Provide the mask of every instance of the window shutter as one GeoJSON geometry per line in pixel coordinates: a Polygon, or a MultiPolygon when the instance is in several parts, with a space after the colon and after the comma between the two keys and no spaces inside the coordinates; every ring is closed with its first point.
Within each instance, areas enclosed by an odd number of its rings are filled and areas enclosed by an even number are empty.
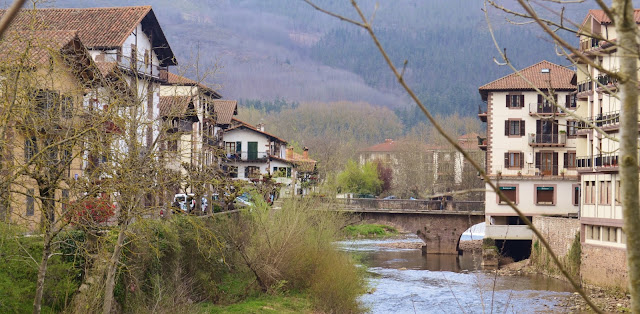
{"type": "Polygon", "coordinates": [[[520,157],[520,167],[522,170],[524,163],[524,152],[521,152],[519,153],[520,157]]]}
{"type": "Polygon", "coordinates": [[[535,155],[535,167],[539,169],[541,168],[541,154],[540,152],[536,152],[535,155]]]}
{"type": "Polygon", "coordinates": [[[511,99],[510,95],[506,95],[506,107],[510,107],[511,105],[511,99]]]}
{"type": "Polygon", "coordinates": [[[559,153],[555,152],[553,154],[553,175],[558,175],[558,154],[559,153]]]}
{"type": "Polygon", "coordinates": [[[524,107],[524,95],[520,95],[520,106],[521,108],[524,107]]]}
{"type": "Polygon", "coordinates": [[[565,106],[566,108],[570,108],[571,106],[571,97],[570,95],[566,95],[566,101],[565,106]]]}
{"type": "Polygon", "coordinates": [[[563,168],[568,168],[568,154],[566,151],[564,154],[564,159],[563,168]]]}
{"type": "Polygon", "coordinates": [[[242,143],[241,141],[237,141],[236,144],[236,152],[242,152],[242,143]]]}
{"type": "Polygon", "coordinates": [[[541,120],[536,120],[536,135],[540,134],[541,132],[541,120]]]}
{"type": "Polygon", "coordinates": [[[543,103],[543,99],[542,95],[538,94],[537,97],[537,102],[538,104],[542,104],[543,103]]]}
{"type": "Polygon", "coordinates": [[[525,122],[526,121],[522,120],[520,122],[520,136],[524,136],[525,134],[525,122]]]}
{"type": "Polygon", "coordinates": [[[506,152],[504,154],[504,165],[505,169],[508,168],[509,168],[509,154],[510,153],[506,152]]]}
{"type": "Polygon", "coordinates": [[[509,120],[505,120],[505,136],[508,136],[509,134],[509,120]]]}

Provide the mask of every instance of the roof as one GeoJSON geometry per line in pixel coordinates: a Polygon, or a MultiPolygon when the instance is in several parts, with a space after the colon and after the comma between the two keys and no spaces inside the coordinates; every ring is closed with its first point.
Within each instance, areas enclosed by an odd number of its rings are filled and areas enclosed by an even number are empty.
{"type": "Polygon", "coordinates": [[[233,100],[223,100],[217,99],[213,100],[214,106],[214,111],[217,116],[217,124],[226,124],[230,125],[234,115],[237,115],[237,101],[233,100]]]}
{"type": "MultiPolygon", "coordinates": [[[[11,29],[33,29],[77,31],[80,39],[87,48],[114,48],[121,47],[129,36],[141,22],[145,32],[149,32],[153,41],[153,46],[161,61],[161,66],[176,65],[175,57],[150,6],[131,6],[127,7],[91,8],[46,8],[34,10],[22,9],[11,24],[11,29]]],[[[4,15],[6,10],[0,10],[0,15],[4,15]]]]}
{"type": "Polygon", "coordinates": [[[215,98],[219,98],[223,97],[211,88],[201,83],[173,73],[166,71],[162,71],[167,73],[167,84],[172,85],[179,85],[196,86],[203,89],[211,94],[215,98]]]}
{"type": "Polygon", "coordinates": [[[5,59],[13,60],[22,56],[28,49],[29,57],[29,61],[36,63],[41,63],[48,62],[52,51],[62,52],[62,49],[71,45],[73,41],[79,41],[76,31],[17,31],[6,34],[4,38],[0,43],[0,55],[5,59]]]}
{"type": "MultiPolygon", "coordinates": [[[[591,17],[597,22],[604,25],[607,24],[613,24],[613,22],[607,14],[602,10],[599,10],[593,9],[588,11],[587,15],[583,21],[582,25],[584,25],[587,21],[589,17],[591,17]]],[[[633,14],[635,22],[639,24],[640,24],[640,9],[635,9],[633,14]]]]}
{"type": "Polygon", "coordinates": [[[303,155],[293,152],[293,158],[291,159],[297,166],[297,170],[300,172],[313,172],[315,169],[316,161],[312,159],[308,158],[304,158],[304,155],[303,155]]]}
{"type": "Polygon", "coordinates": [[[479,87],[479,91],[483,100],[487,100],[487,95],[489,91],[527,90],[531,91],[535,89],[519,75],[522,75],[538,89],[548,89],[550,85],[554,90],[572,90],[577,87],[573,81],[576,72],[565,67],[544,60],[540,62],[519,71],[520,74],[516,73],[511,74],[479,87]],[[542,73],[542,69],[549,69],[549,73],[542,73]]]}
{"type": "MultiPolygon", "coordinates": [[[[361,152],[377,153],[375,152],[383,153],[387,152],[390,153],[403,151],[407,151],[407,147],[415,147],[417,144],[402,140],[400,141],[395,141],[391,139],[386,139],[385,142],[373,145],[360,151],[361,152]]],[[[469,133],[458,137],[458,143],[464,150],[477,150],[477,137],[480,136],[476,133],[469,133]]],[[[439,150],[449,150],[454,148],[450,145],[424,144],[422,148],[424,152],[439,150]]]]}
{"type": "Polygon", "coordinates": [[[258,129],[254,126],[245,122],[239,120],[233,117],[232,122],[236,122],[236,125],[226,130],[225,129],[225,133],[233,130],[242,128],[254,131],[262,134],[273,139],[281,142],[285,144],[288,142],[276,136],[258,129]]]}
{"type": "Polygon", "coordinates": [[[179,117],[184,116],[187,112],[188,107],[192,100],[192,96],[160,96],[159,106],[160,116],[165,117],[179,117]]]}

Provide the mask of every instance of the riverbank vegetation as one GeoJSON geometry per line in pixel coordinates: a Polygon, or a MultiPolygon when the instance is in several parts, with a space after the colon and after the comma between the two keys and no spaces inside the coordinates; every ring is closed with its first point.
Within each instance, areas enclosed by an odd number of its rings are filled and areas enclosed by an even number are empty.
{"type": "Polygon", "coordinates": [[[348,238],[374,237],[378,237],[393,236],[399,234],[396,228],[390,226],[378,224],[361,224],[359,225],[350,225],[345,227],[344,230],[345,236],[348,238]]]}
{"type": "MultiPolygon", "coordinates": [[[[116,278],[114,293],[117,312],[128,313],[148,312],[161,313],[177,312],[181,313],[270,312],[361,312],[363,308],[356,298],[365,291],[364,276],[348,255],[337,250],[332,243],[340,236],[339,228],[345,223],[341,215],[311,209],[321,205],[311,201],[290,200],[284,202],[281,210],[273,211],[263,202],[257,201],[255,207],[241,213],[206,218],[174,215],[171,219],[142,219],[132,223],[127,232],[130,241],[125,243],[116,278]]],[[[106,261],[111,254],[117,240],[118,229],[106,229],[97,231],[73,230],[61,233],[54,242],[56,255],[52,258],[45,287],[43,306],[44,312],[68,312],[75,313],[100,312],[105,288],[106,261]]],[[[0,312],[25,312],[32,308],[38,264],[33,260],[42,246],[41,237],[24,237],[20,231],[3,224],[0,229],[0,312]]]]}

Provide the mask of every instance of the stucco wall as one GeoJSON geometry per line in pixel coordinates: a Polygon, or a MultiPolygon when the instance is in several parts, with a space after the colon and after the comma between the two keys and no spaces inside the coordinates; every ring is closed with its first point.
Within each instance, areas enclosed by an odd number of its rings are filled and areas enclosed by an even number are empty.
{"type": "Polygon", "coordinates": [[[614,248],[586,243],[582,243],[582,254],[581,275],[584,282],[600,286],[618,288],[624,290],[628,290],[627,281],[628,283],[628,276],[626,258],[626,250],[619,248],[614,248]]]}

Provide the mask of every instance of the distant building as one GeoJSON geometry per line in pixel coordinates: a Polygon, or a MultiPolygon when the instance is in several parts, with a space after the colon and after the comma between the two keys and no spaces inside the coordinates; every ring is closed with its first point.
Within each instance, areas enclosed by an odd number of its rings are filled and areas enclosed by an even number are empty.
{"type": "MultiPolygon", "coordinates": [[[[479,114],[480,119],[487,124],[487,138],[479,138],[480,147],[487,151],[486,171],[490,178],[511,201],[528,217],[545,215],[577,217],[580,192],[576,168],[577,122],[565,112],[576,112],[577,106],[574,96],[575,86],[575,71],[546,61],[538,63],[479,87],[481,98],[487,105],[487,110],[479,114]],[[557,102],[557,107],[535,91],[534,86],[557,102]]],[[[530,251],[532,232],[520,219],[511,207],[487,186],[485,203],[486,225],[485,237],[498,240],[498,246],[517,256],[526,257],[530,251]]]]}

